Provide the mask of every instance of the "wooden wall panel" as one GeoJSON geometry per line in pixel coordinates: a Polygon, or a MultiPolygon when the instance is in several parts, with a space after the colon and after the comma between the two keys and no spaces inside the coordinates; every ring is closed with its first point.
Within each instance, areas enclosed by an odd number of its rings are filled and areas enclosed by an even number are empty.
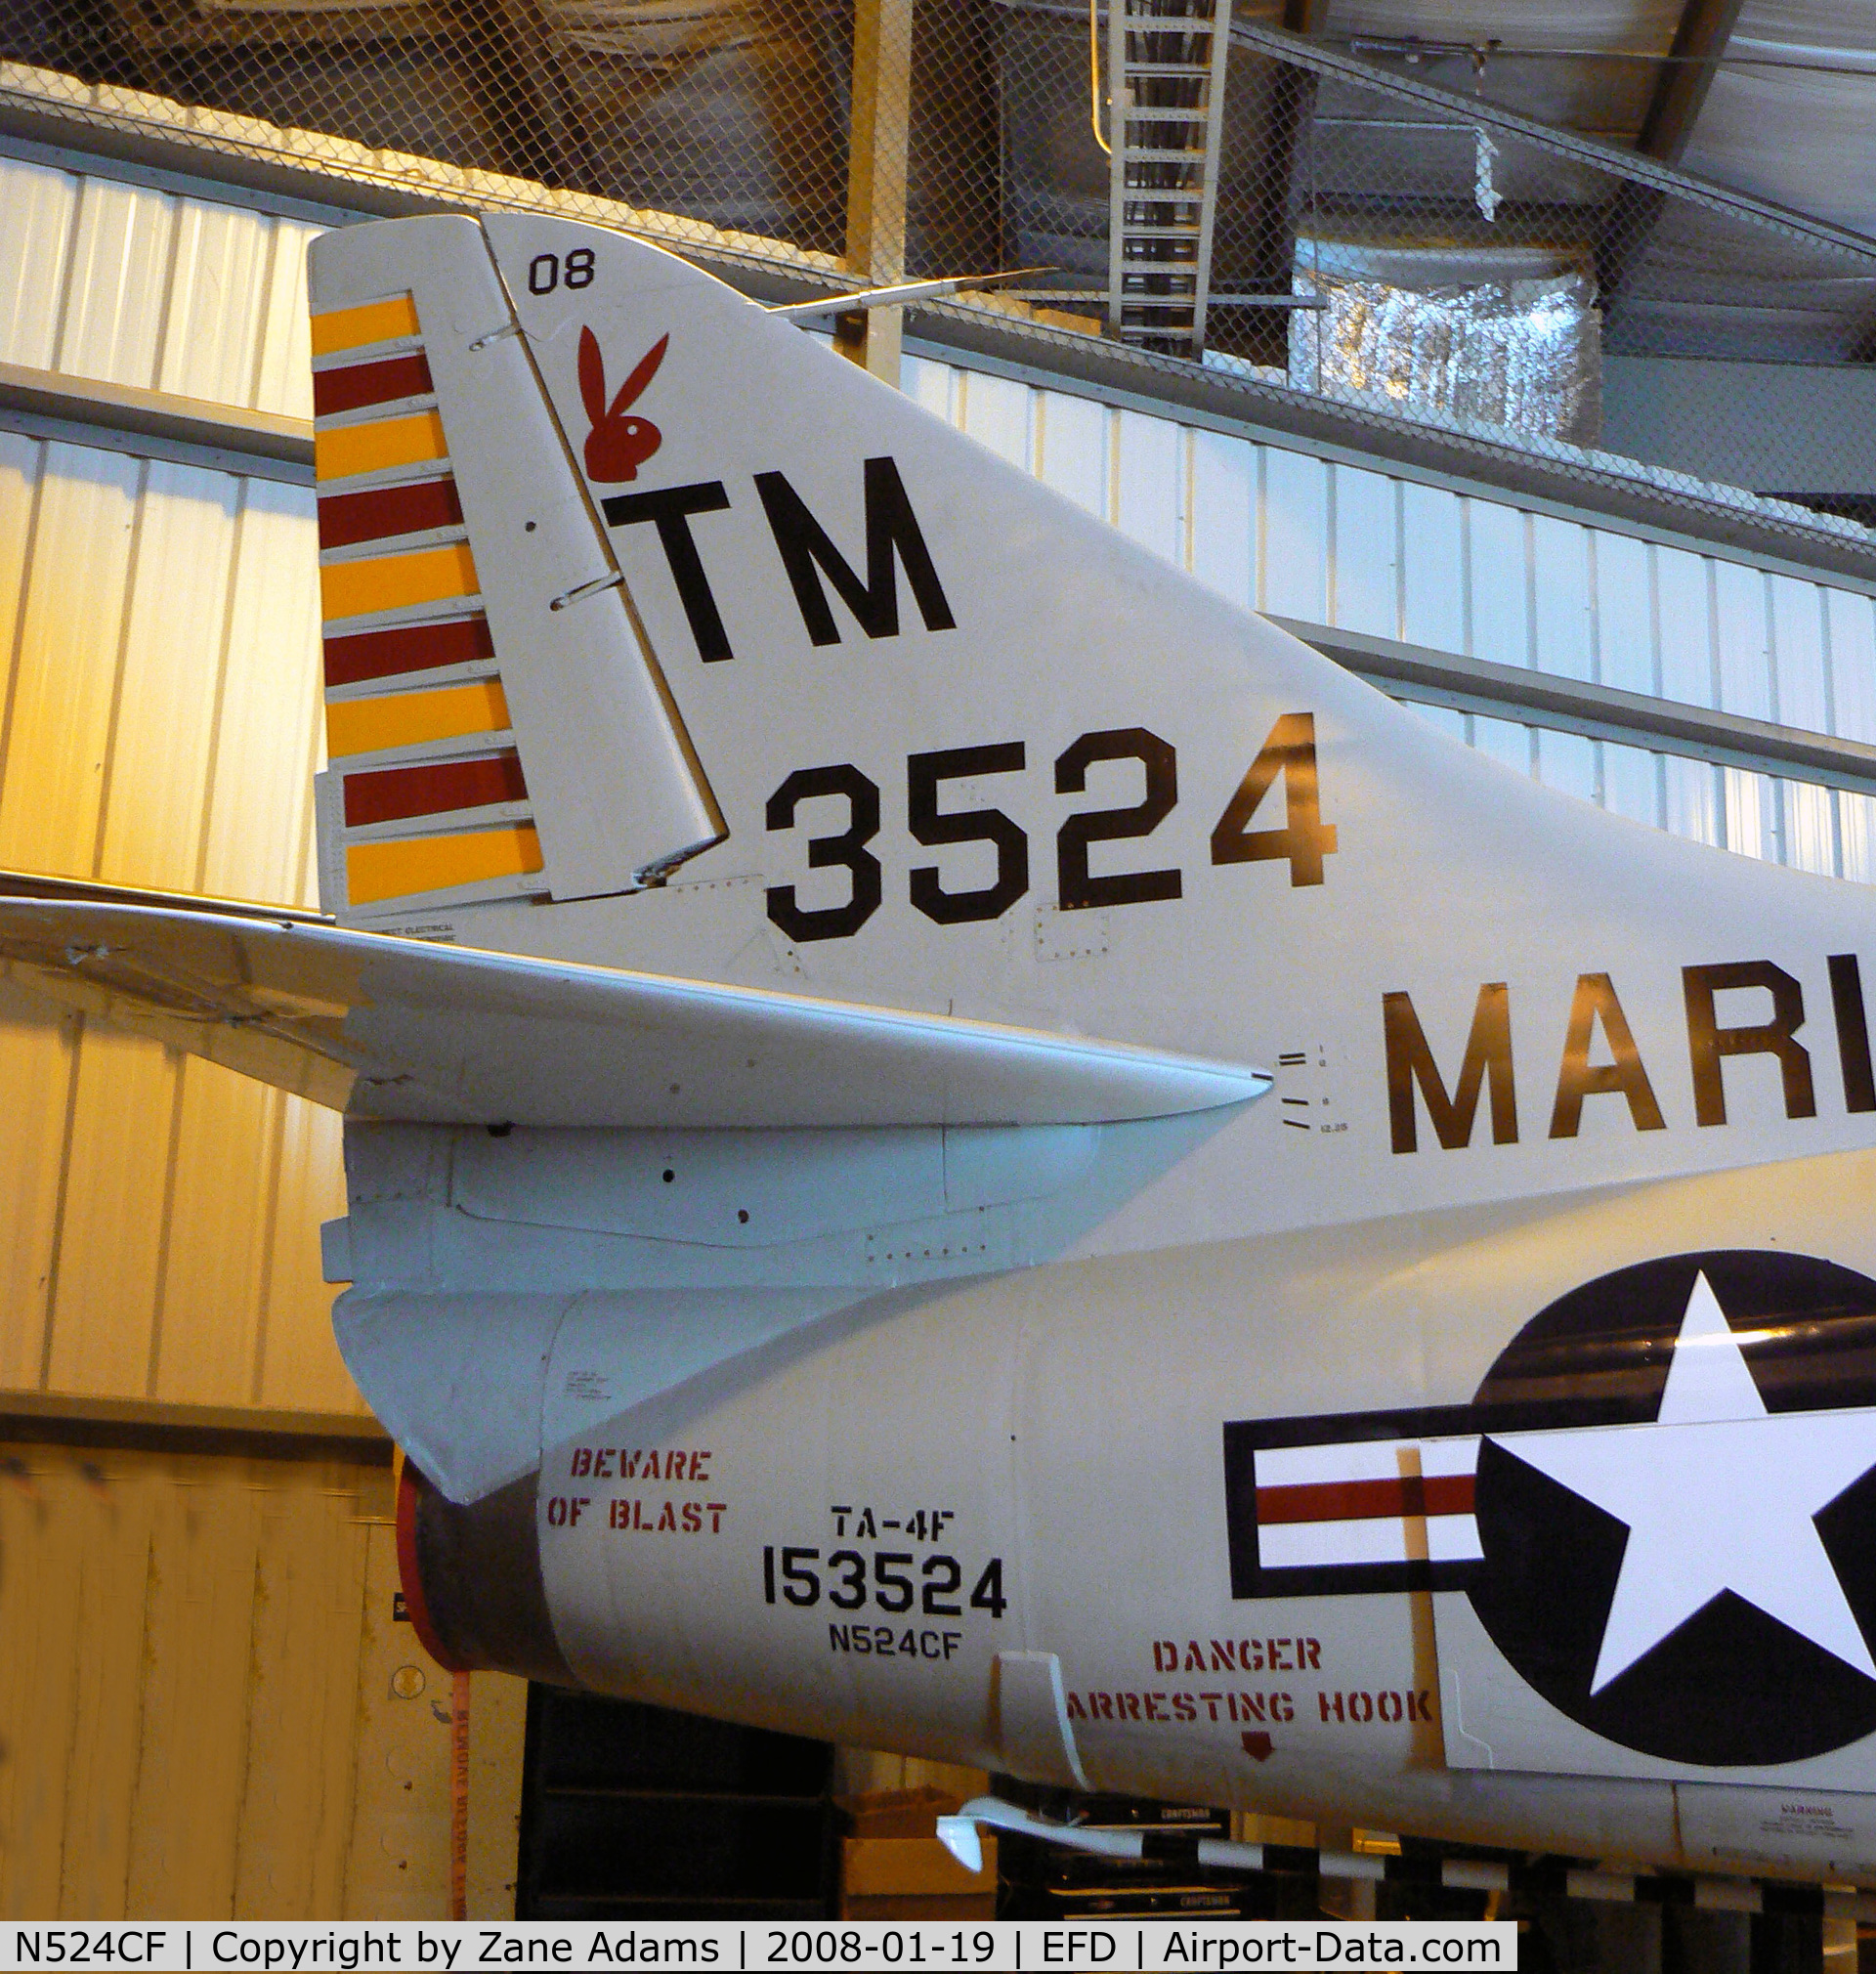
{"type": "Polygon", "coordinates": [[[97,1458],[82,1456],[44,1483],[68,1520],[79,1592],[77,1636],[80,1648],[69,1710],[70,1740],[60,1834],[59,1910],[67,1917],[120,1916],[126,1909],[136,1771],[123,1759],[132,1739],[125,1726],[138,1718],[144,1670],[144,1644],[152,1579],[153,1520],[163,1497],[157,1476],[149,1471],[108,1471],[97,1458]]]}
{"type": "Polygon", "coordinates": [[[347,1845],[352,1833],[365,1556],[374,1529],[361,1520],[348,1493],[331,1484],[320,1489],[273,1489],[264,1499],[256,1570],[248,1730],[235,1858],[234,1908],[254,1916],[287,1918],[305,1912],[337,1913],[342,1908],[347,1845]]]}
{"type": "Polygon", "coordinates": [[[365,1565],[361,1640],[356,1781],[346,1859],[343,1916],[408,1919],[440,1915],[435,1887],[448,1878],[448,1788],[449,1682],[418,1650],[408,1627],[391,1620],[392,1595],[398,1581],[392,1529],[372,1529],[365,1565]]]}
{"type": "Polygon", "coordinates": [[[526,1682],[497,1675],[472,1674],[467,1906],[471,1916],[513,1913],[517,1886],[527,1694],[526,1682]]]}
{"type": "Polygon", "coordinates": [[[83,1660],[81,1604],[84,1580],[71,1539],[71,1480],[63,1475],[58,1486],[10,1449],[0,1484],[0,1735],[5,1744],[0,1766],[0,1913],[62,1916],[61,1881],[66,1798],[84,1726],[79,1713],[78,1670],[83,1660]],[[63,1553],[58,1568],[48,1567],[56,1546],[63,1553]]]}
{"type": "MultiPolygon", "coordinates": [[[[391,1611],[396,1576],[389,1468],[0,1443],[0,1916],[171,1919],[444,1916],[448,1909],[448,1680],[391,1611]]],[[[477,1674],[472,1697],[470,1824],[472,1916],[512,1915],[523,1683],[477,1674]]]]}
{"type": "Polygon", "coordinates": [[[205,1917],[234,1910],[234,1859],[245,1763],[250,1653],[259,1532],[254,1490],[236,1463],[217,1474],[181,1474],[159,1489],[152,1531],[149,1592],[144,1614],[144,1656],[125,1904],[127,1917],[165,1912],[205,1917]]]}

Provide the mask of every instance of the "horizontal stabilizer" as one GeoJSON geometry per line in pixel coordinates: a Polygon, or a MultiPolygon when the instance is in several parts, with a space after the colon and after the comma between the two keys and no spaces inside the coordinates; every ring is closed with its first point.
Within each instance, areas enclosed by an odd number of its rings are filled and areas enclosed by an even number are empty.
{"type": "Polygon", "coordinates": [[[1098,1123],[1179,1114],[1244,1102],[1269,1088],[1264,1071],[1017,1028],[418,942],[282,917],[99,902],[96,889],[84,899],[0,896],[0,961],[18,981],[126,1027],[361,1118],[489,1125],[720,1127],[1098,1123]]]}

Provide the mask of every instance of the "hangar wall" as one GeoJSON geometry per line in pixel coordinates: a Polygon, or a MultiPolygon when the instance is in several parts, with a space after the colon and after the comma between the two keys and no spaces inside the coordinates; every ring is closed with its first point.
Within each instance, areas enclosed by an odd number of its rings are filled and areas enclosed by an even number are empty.
{"type": "MultiPolygon", "coordinates": [[[[0,985],[0,1912],[26,1917],[440,1915],[449,1906],[449,1684],[395,1617],[389,1447],[365,1419],[348,1447],[338,1430],[364,1410],[335,1354],[317,1224],[342,1208],[336,1119],[300,1100],[47,1008],[0,985]],[[317,1430],[344,1455],[209,1453],[243,1422],[317,1430]]],[[[311,899],[318,613],[311,488],[15,418],[0,439],[0,867],[293,902],[311,899]]],[[[0,364],[295,415],[309,414],[303,222],[248,208],[0,161],[0,263],[20,272],[0,295],[0,364]]],[[[478,1677],[471,1726],[470,1910],[512,1913],[524,1687],[478,1677]]]]}
{"type": "MultiPolygon", "coordinates": [[[[362,1438],[346,1457],[281,1459],[12,1443],[0,1430],[0,1914],[96,1919],[143,1916],[277,1918],[436,1916],[446,1910],[449,1868],[449,1684],[392,1613],[397,1578],[390,1464],[381,1445],[362,1438]]],[[[512,1914],[524,1686],[511,1678],[474,1676],[467,1883],[471,1916],[512,1914]]]]}
{"type": "Polygon", "coordinates": [[[0,260],[22,277],[0,295],[0,360],[300,417],[311,417],[310,355],[305,311],[305,249],[319,227],[253,207],[175,195],[131,183],[0,157],[0,260]]]}
{"type": "MultiPolygon", "coordinates": [[[[300,489],[0,432],[0,631],[11,660],[0,758],[0,866],[161,888],[295,901],[309,892],[315,612],[309,494],[300,489]]],[[[360,1405],[332,1348],[318,1262],[318,1221],[341,1210],[334,1117],[218,1068],[16,1000],[0,1035],[0,1100],[13,1127],[0,1138],[0,1264],[8,1315],[0,1334],[0,1386],[187,1402],[351,1411],[360,1405]]]]}
{"type": "MultiPolygon", "coordinates": [[[[318,610],[311,488],[0,430],[0,645],[8,664],[0,728],[0,867],[280,902],[311,902],[318,610]]],[[[318,1260],[318,1222],[343,1210],[334,1117],[218,1068],[13,999],[0,1031],[0,1102],[14,1127],[0,1140],[0,1388],[320,1412],[362,1409],[333,1349],[318,1260]]],[[[0,362],[296,415],[311,414],[303,269],[313,226],[257,211],[5,160],[0,166],[0,263],[30,272],[0,302],[0,362]]]]}
{"type": "MultiPolygon", "coordinates": [[[[1857,585],[1553,512],[1129,409],[927,356],[908,357],[903,387],[922,404],[1239,603],[1261,611],[1858,741],[1876,741],[1876,602],[1857,585]]],[[[1634,819],[1734,851],[1862,881],[1876,881],[1876,802],[1868,795],[1496,718],[1421,706],[1439,726],[1522,772],[1634,819]]]]}

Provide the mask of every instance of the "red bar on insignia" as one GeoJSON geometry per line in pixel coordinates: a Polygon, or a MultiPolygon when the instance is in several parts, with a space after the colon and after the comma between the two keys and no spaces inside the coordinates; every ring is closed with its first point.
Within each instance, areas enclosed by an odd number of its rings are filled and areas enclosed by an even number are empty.
{"type": "Polygon", "coordinates": [[[494,658],[494,650],[485,617],[478,615],[440,622],[409,625],[324,639],[325,685],[333,687],[494,658]]]}
{"type": "Polygon", "coordinates": [[[356,829],[370,824],[525,800],[527,792],[518,754],[513,749],[490,755],[347,775],[344,780],[345,826],[356,829]]]}
{"type": "Polygon", "coordinates": [[[1258,1449],[1255,1456],[1258,1560],[1264,1568],[1301,1568],[1474,1561],[1482,1556],[1473,1510],[1478,1438],[1445,1439],[1362,1441],[1258,1449]]]}
{"type": "Polygon", "coordinates": [[[415,532],[461,525],[463,518],[454,479],[448,476],[402,485],[321,497],[318,503],[320,548],[330,549],[415,532]]]}
{"type": "Polygon", "coordinates": [[[434,388],[425,356],[420,352],[313,373],[315,417],[325,416],[403,399],[432,395],[434,388]]]}
{"type": "Polygon", "coordinates": [[[1258,1521],[1262,1524],[1410,1516],[1471,1514],[1473,1507],[1474,1480],[1471,1474],[1444,1476],[1408,1475],[1396,1479],[1260,1487],[1258,1491],[1258,1521]]]}

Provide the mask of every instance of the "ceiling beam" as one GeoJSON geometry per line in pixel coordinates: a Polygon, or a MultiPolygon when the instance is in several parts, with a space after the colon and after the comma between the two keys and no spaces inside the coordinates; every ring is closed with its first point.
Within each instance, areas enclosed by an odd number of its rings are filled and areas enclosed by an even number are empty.
{"type": "MultiPolygon", "coordinates": [[[[1296,251],[1296,236],[1292,216],[1293,187],[1317,94],[1317,77],[1311,70],[1280,64],[1271,82],[1266,123],[1258,151],[1258,182],[1253,188],[1255,258],[1250,279],[1254,291],[1283,293],[1291,288],[1296,251]]],[[[1290,33],[1307,37],[1319,36],[1326,25],[1331,0],[1283,0],[1282,26],[1290,33]]],[[[1273,313],[1269,321],[1256,324],[1260,346],[1253,353],[1258,361],[1279,365],[1287,361],[1288,331],[1286,319],[1273,313]]]]}
{"type": "Polygon", "coordinates": [[[1743,0],[1687,0],[1638,136],[1636,149],[1642,154],[1673,165],[1681,161],[1717,71],[1717,66],[1742,12],[1743,0]]]}
{"type": "MultiPolygon", "coordinates": [[[[1744,0],[1686,0],[1638,136],[1635,149],[1640,155],[1677,165],[1684,154],[1744,0]]],[[[1597,250],[1599,296],[1605,322],[1609,319],[1644,253],[1666,204],[1666,194],[1657,188],[1627,182],[1612,200],[1599,230],[1597,250]]]]}

